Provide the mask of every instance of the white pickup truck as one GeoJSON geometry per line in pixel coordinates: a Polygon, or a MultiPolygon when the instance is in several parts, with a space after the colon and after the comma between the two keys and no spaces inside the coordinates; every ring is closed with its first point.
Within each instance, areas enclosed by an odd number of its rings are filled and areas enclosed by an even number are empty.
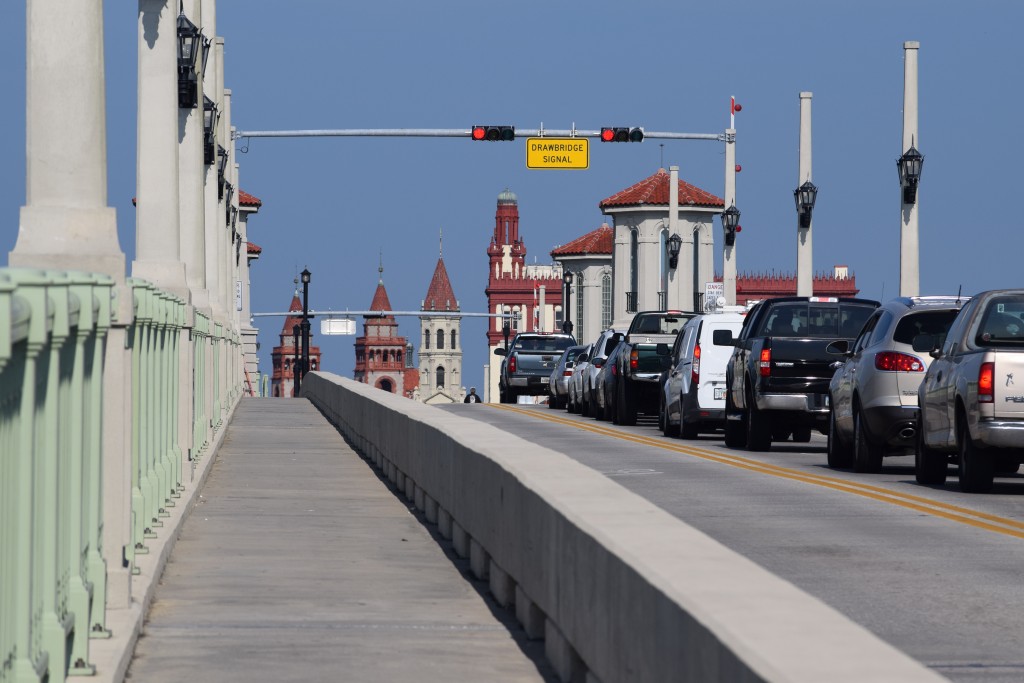
{"type": "Polygon", "coordinates": [[[919,389],[919,438],[916,455],[916,479],[921,484],[942,484],[946,478],[948,461],[952,453],[959,465],[960,488],[966,492],[989,492],[996,474],[1014,474],[1024,460],[1024,290],[994,290],[979,294],[963,307],[943,340],[933,340],[931,352],[932,362],[919,389]]]}

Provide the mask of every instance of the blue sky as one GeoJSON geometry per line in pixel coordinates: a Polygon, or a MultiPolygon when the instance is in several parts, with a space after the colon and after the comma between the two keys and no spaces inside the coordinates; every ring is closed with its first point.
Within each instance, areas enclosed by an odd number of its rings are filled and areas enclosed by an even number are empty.
{"type": "MultiPolygon", "coordinates": [[[[1024,4],[1018,0],[805,2],[542,2],[345,3],[325,0],[219,0],[218,31],[226,39],[226,86],[232,88],[234,124],[241,130],[328,128],[467,128],[476,123],[555,128],[642,125],[646,129],[717,134],[727,127],[730,94],[744,106],[737,118],[738,205],[743,214],[737,254],[740,272],[796,271],[796,220],[791,191],[797,184],[798,92],[813,91],[813,169],[819,193],[814,219],[814,266],[818,272],[849,264],[864,295],[888,299],[899,291],[899,192],[895,162],[900,150],[904,40],[920,40],[920,144],[925,162],[920,194],[922,294],[1021,286],[1022,218],[1016,207],[1024,146],[1019,69],[1024,65],[1024,4]]],[[[264,207],[250,222],[250,239],[265,249],[252,271],[253,311],[284,310],[290,299],[296,270],[310,268],[312,308],[367,308],[377,282],[378,253],[383,249],[384,279],[394,309],[418,309],[437,261],[438,229],[444,228],[444,258],[463,310],[483,311],[487,247],[498,193],[507,187],[517,194],[529,262],[548,263],[551,250],[603,223],[598,201],[668,165],[679,165],[682,178],[720,196],[723,191],[723,145],[711,142],[649,140],[641,144],[592,144],[589,171],[526,170],[524,143],[475,143],[465,139],[253,139],[240,159],[241,188],[263,199],[264,207]]],[[[131,260],[134,253],[136,14],[133,3],[106,2],[109,201],[117,210],[121,244],[131,260]]],[[[0,84],[7,95],[1,121],[0,250],[9,252],[16,240],[19,208],[24,204],[24,2],[13,0],[0,6],[0,22],[14,29],[0,45],[0,84]]],[[[464,321],[464,382],[480,386],[486,353],[483,322],[464,321]]],[[[354,365],[353,337],[318,337],[327,370],[350,376],[354,365]]],[[[261,319],[261,366],[266,373],[281,321],[261,319]]],[[[418,338],[418,320],[399,320],[402,334],[418,338]]]]}

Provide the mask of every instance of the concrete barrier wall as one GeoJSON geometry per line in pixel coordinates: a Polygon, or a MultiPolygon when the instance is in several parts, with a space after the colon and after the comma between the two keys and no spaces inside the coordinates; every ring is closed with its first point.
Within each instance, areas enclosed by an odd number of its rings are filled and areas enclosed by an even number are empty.
{"type": "Polygon", "coordinates": [[[514,610],[530,637],[544,638],[546,651],[563,681],[700,681],[843,682],[888,681],[906,683],[946,680],[898,651],[832,609],[598,473],[557,452],[527,442],[496,428],[326,373],[310,373],[303,383],[303,393],[374,463],[452,540],[458,554],[469,557],[475,575],[488,581],[497,601],[514,610]]]}

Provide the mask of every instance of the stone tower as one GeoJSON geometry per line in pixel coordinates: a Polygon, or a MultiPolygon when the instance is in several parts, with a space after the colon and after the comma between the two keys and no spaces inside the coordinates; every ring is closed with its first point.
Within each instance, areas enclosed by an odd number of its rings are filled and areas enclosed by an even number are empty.
{"type": "Polygon", "coordinates": [[[459,303],[454,294],[443,259],[440,255],[425,297],[421,305],[421,312],[444,313],[443,315],[420,316],[419,388],[418,399],[425,403],[445,403],[462,402],[466,389],[461,385],[462,369],[462,350],[461,319],[459,303]]]}
{"type": "MultiPolygon", "coordinates": [[[[418,383],[418,374],[407,358],[407,340],[398,334],[398,325],[394,316],[385,314],[378,316],[364,316],[363,336],[357,337],[355,344],[356,361],[353,379],[402,396],[412,397],[418,383]]],[[[383,266],[379,270],[380,278],[369,310],[386,312],[392,310],[382,278],[383,266]]]]}

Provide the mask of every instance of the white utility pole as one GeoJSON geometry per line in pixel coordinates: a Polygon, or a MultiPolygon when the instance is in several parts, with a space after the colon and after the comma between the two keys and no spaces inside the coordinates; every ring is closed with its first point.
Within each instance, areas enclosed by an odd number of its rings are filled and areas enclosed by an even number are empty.
{"type": "MultiPolygon", "coordinates": [[[[799,161],[797,187],[812,180],[811,127],[811,102],[813,94],[809,92],[800,92],[800,105],[799,161]]],[[[797,282],[797,296],[813,296],[812,229],[810,223],[806,228],[801,226],[798,214],[797,282]]]]}
{"type": "MultiPolygon", "coordinates": [[[[736,132],[733,127],[725,131],[725,181],[724,204],[726,209],[735,204],[736,196],[736,163],[735,138],[736,132]]],[[[736,262],[736,248],[735,243],[731,246],[726,243],[725,237],[723,234],[723,281],[726,304],[731,306],[736,304],[737,267],[736,262]]]]}
{"type": "MultiPolygon", "coordinates": [[[[901,209],[900,268],[900,296],[917,296],[919,292],[919,255],[918,204],[916,195],[914,203],[907,203],[901,186],[901,209]]],[[[919,148],[920,140],[918,129],[918,52],[920,44],[916,41],[905,41],[904,46],[904,92],[902,149],[904,153],[912,147],[919,148]]]]}

